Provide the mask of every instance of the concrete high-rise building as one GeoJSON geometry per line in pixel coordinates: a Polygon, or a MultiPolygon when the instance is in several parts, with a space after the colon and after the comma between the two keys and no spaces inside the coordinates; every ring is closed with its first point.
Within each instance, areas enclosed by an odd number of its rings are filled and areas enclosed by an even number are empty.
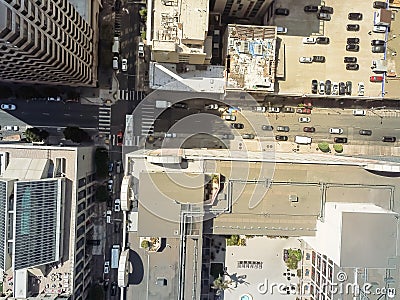
{"type": "Polygon", "coordinates": [[[95,0],[85,0],[81,1],[63,0],[56,1],[44,0],[0,0],[0,81],[34,83],[76,86],[95,86],[97,81],[97,44],[98,38],[97,31],[98,13],[101,1],[95,0]]]}

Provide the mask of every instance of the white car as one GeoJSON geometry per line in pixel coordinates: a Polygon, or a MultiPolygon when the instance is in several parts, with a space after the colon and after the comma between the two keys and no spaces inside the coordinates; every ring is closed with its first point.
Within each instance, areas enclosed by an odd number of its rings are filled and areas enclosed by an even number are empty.
{"type": "Polygon", "coordinates": [[[313,58],[311,57],[300,57],[299,60],[300,63],[311,63],[313,62],[313,58]]]}
{"type": "Polygon", "coordinates": [[[277,27],[277,34],[286,34],[288,30],[286,27],[277,27]]]}
{"type": "Polygon", "coordinates": [[[365,86],[363,82],[359,82],[358,85],[358,96],[364,96],[365,88],[365,86]]]}
{"type": "Polygon", "coordinates": [[[106,221],[107,223],[111,223],[111,219],[112,211],[111,210],[107,210],[106,215],[106,221]]]}
{"type": "Polygon", "coordinates": [[[11,126],[7,125],[9,126],[4,126],[4,130],[9,131],[17,131],[19,130],[19,126],[13,125],[15,126],[11,126]]]}
{"type": "Polygon", "coordinates": [[[311,121],[310,117],[301,117],[297,120],[301,123],[309,123],[311,121]]]}
{"type": "Polygon", "coordinates": [[[48,96],[47,101],[53,101],[60,102],[61,101],[61,97],[57,96],[58,97],[49,97],[48,96]]]}
{"type": "Polygon", "coordinates": [[[175,133],[165,133],[165,138],[176,138],[177,136],[177,134],[175,133]]]}
{"type": "Polygon", "coordinates": [[[223,118],[225,121],[236,121],[236,116],[234,115],[224,115],[223,118]]]}
{"type": "Polygon", "coordinates": [[[343,129],[341,128],[330,128],[329,131],[330,134],[341,134],[343,133],[343,129]]]}
{"type": "Polygon", "coordinates": [[[268,112],[271,113],[279,113],[281,111],[280,107],[268,107],[268,112]]]}
{"type": "Polygon", "coordinates": [[[315,44],[316,42],[316,38],[312,37],[304,37],[303,40],[303,44],[315,44]]]}
{"type": "Polygon", "coordinates": [[[373,26],[373,32],[378,33],[385,33],[387,29],[387,27],[382,25],[377,25],[373,26]]]}
{"type": "Polygon", "coordinates": [[[252,108],[252,111],[255,112],[264,112],[266,111],[266,107],[262,106],[256,106],[252,108]]]}
{"type": "Polygon", "coordinates": [[[14,110],[16,109],[16,105],[12,104],[1,104],[1,109],[4,110],[14,110]]]}
{"type": "Polygon", "coordinates": [[[104,274],[108,274],[110,269],[110,263],[109,261],[105,261],[104,264],[104,274]]]}
{"type": "Polygon", "coordinates": [[[119,212],[121,210],[120,205],[120,199],[115,199],[114,204],[115,204],[114,206],[114,210],[115,212],[119,212]]]}
{"type": "Polygon", "coordinates": [[[339,86],[337,82],[333,82],[332,85],[332,95],[338,95],[339,91],[339,86]]]}
{"type": "Polygon", "coordinates": [[[144,50],[144,46],[143,42],[139,42],[138,47],[138,56],[142,58],[145,56],[144,50]]]}
{"type": "Polygon", "coordinates": [[[356,109],[353,110],[353,115],[356,116],[366,116],[366,110],[356,109]]]}
{"type": "Polygon", "coordinates": [[[121,66],[122,71],[125,71],[123,72],[127,71],[128,66],[128,62],[127,59],[122,59],[121,66]]]}
{"type": "Polygon", "coordinates": [[[114,191],[113,190],[113,181],[111,178],[109,181],[108,179],[107,185],[109,193],[110,192],[114,191]]]}
{"type": "Polygon", "coordinates": [[[206,105],[205,108],[205,109],[210,110],[218,110],[219,107],[218,104],[208,104],[210,105],[206,105]]]}
{"type": "Polygon", "coordinates": [[[320,81],[319,84],[319,94],[323,95],[325,92],[325,85],[324,81],[320,81]]]}

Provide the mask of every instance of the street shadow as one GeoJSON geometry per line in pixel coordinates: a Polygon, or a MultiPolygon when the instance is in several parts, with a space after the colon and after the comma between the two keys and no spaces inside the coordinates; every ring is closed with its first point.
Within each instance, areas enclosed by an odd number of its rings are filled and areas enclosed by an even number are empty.
{"type": "Polygon", "coordinates": [[[140,284],[143,280],[144,274],[144,267],[143,262],[141,258],[138,253],[132,250],[129,250],[129,262],[131,263],[132,267],[132,271],[133,272],[129,273],[128,279],[128,283],[131,284],[136,285],[140,284]]]}

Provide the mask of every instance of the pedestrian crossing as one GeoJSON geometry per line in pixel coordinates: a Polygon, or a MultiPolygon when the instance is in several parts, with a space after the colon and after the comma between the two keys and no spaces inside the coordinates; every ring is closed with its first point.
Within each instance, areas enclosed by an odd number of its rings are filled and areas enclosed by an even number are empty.
{"type": "Polygon", "coordinates": [[[143,104],[140,106],[141,112],[141,133],[143,136],[147,136],[149,134],[153,134],[154,132],[155,110],[154,112],[155,107],[154,104],[143,104]]]}
{"type": "Polygon", "coordinates": [[[144,99],[145,95],[142,91],[124,90],[119,90],[119,100],[134,101],[140,101],[144,99]]]}
{"type": "Polygon", "coordinates": [[[101,106],[99,107],[98,116],[98,125],[99,133],[110,134],[111,118],[111,107],[107,106],[101,106]]]}

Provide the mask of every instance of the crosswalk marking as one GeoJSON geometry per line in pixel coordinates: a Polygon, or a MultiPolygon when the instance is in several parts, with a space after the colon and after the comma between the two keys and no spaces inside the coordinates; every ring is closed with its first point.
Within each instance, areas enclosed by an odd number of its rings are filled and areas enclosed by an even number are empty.
{"type": "Polygon", "coordinates": [[[154,104],[145,104],[141,105],[141,134],[145,136],[149,134],[153,134],[154,132],[154,122],[155,118],[154,107],[155,109],[154,104]]]}
{"type": "Polygon", "coordinates": [[[111,120],[111,107],[105,106],[101,106],[99,107],[98,116],[98,128],[100,133],[110,134],[111,120]]]}
{"type": "Polygon", "coordinates": [[[140,101],[144,99],[145,95],[144,93],[140,91],[128,90],[119,90],[119,100],[134,101],[140,101]]]}

